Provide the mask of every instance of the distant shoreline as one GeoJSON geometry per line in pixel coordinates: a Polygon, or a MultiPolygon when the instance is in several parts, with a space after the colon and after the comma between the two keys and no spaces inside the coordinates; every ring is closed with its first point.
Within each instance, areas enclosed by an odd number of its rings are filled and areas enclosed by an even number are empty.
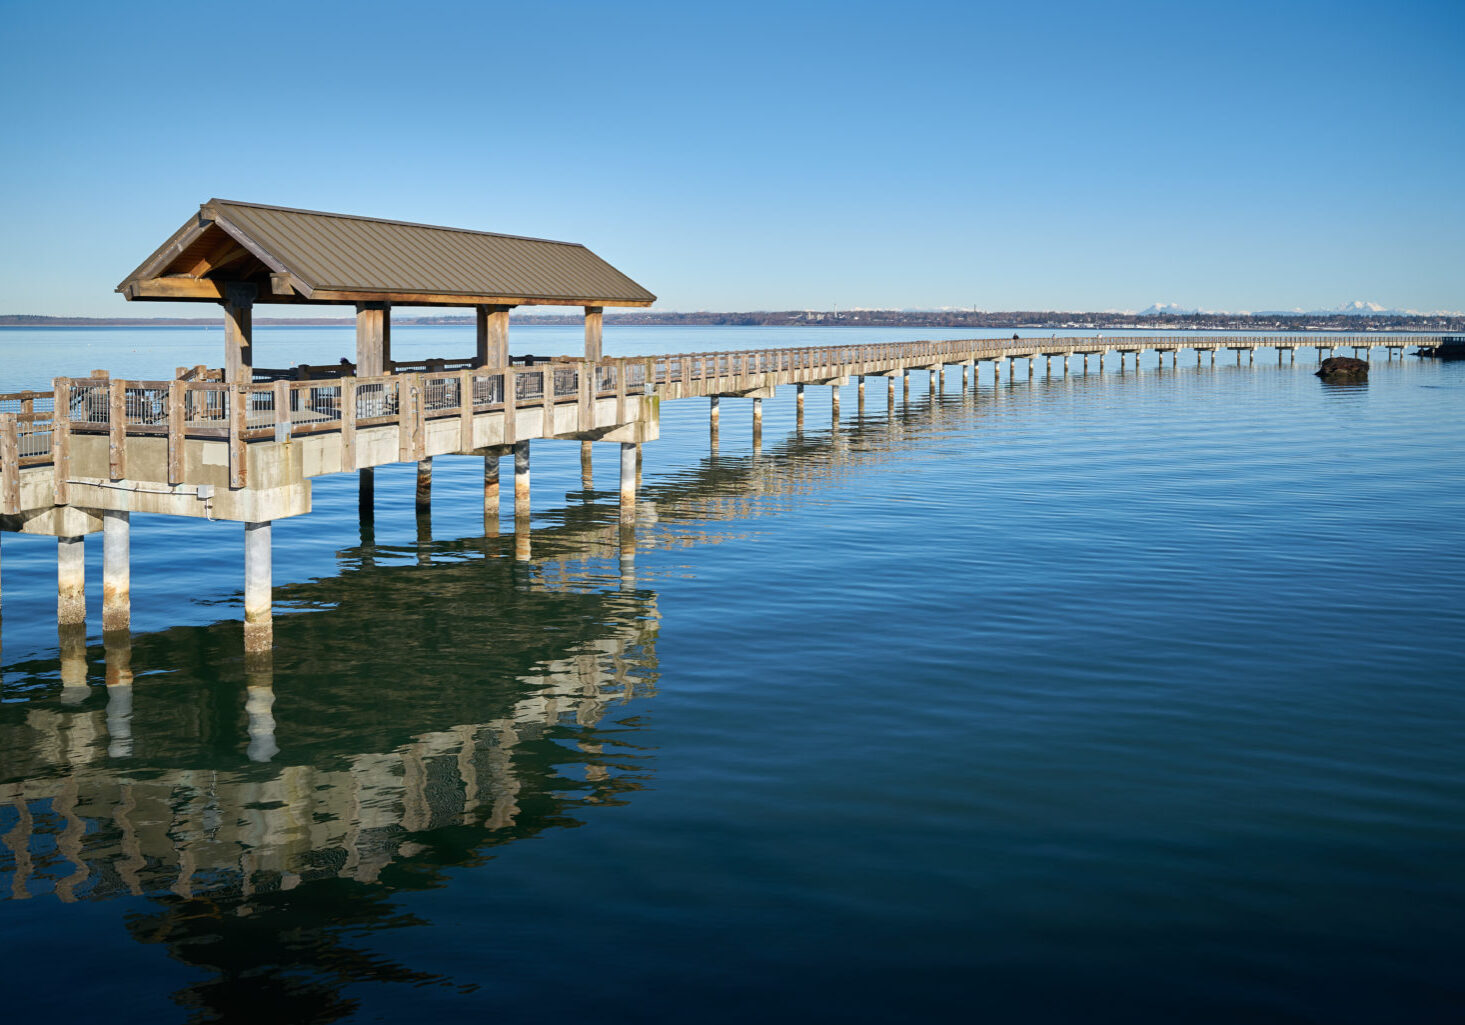
{"type": "MultiPolygon", "coordinates": [[[[1046,311],[964,312],[879,311],[838,311],[712,312],[682,313],[641,311],[607,312],[606,320],[621,325],[652,326],[847,327],[975,329],[982,330],[1082,330],[1208,331],[1465,332],[1465,316],[1308,314],[1288,315],[1164,314],[1148,315],[1046,311]]],[[[68,317],[12,314],[0,316],[0,328],[208,328],[221,326],[223,317],[68,317]]],[[[350,317],[254,317],[256,327],[348,327],[355,321],[350,317]]],[[[434,315],[394,317],[394,323],[403,326],[468,326],[474,323],[472,315],[434,315]]],[[[522,314],[512,320],[521,325],[578,325],[583,319],[577,314],[522,314]]]]}

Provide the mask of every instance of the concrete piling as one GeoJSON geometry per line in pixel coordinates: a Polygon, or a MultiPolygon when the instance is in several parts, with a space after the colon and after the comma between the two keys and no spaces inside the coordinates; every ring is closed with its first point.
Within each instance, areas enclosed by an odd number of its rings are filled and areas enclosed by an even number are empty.
{"type": "Polygon", "coordinates": [[[124,632],[130,630],[130,513],[123,511],[104,511],[103,610],[103,633],[124,632]]]}
{"type": "Polygon", "coordinates": [[[57,537],[58,623],[64,625],[80,623],[84,625],[86,619],[84,535],[57,537]]]}
{"type": "Polygon", "coordinates": [[[483,511],[485,536],[496,536],[499,532],[500,506],[500,457],[496,454],[484,454],[483,459],[483,511]]]}
{"type": "Polygon", "coordinates": [[[246,653],[268,651],[273,646],[272,625],[272,576],[271,521],[245,522],[244,529],[245,568],[244,609],[245,624],[244,635],[246,653]]]}
{"type": "Polygon", "coordinates": [[[531,512],[530,441],[526,440],[513,443],[514,470],[514,513],[516,521],[529,519],[531,512]]]}

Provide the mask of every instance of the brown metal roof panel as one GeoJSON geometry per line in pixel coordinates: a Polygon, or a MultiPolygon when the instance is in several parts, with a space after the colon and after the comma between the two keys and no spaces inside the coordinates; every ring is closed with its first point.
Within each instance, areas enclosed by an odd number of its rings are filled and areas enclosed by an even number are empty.
{"type": "Polygon", "coordinates": [[[656,297],[581,245],[390,221],[215,201],[217,212],[271,253],[311,287],[339,291],[432,293],[650,302],[656,297]]]}

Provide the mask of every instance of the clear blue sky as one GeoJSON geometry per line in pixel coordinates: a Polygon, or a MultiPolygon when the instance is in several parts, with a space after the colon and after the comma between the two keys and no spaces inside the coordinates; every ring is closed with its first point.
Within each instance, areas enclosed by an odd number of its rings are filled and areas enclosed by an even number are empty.
{"type": "Polygon", "coordinates": [[[1465,307],[1465,3],[1390,2],[652,3],[49,4],[0,0],[0,94],[5,106],[0,198],[0,313],[171,315],[179,306],[124,303],[111,288],[210,196],[583,241],[661,296],[670,310],[976,306],[986,309],[1138,309],[1158,300],[1228,310],[1331,306],[1356,298],[1423,310],[1465,307]]]}

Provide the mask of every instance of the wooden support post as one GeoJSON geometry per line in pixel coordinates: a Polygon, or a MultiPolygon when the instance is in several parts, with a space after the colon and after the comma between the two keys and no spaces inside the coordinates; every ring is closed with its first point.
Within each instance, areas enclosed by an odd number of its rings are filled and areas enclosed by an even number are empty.
{"type": "Polygon", "coordinates": [[[356,303],[356,377],[376,377],[389,373],[391,366],[390,321],[390,304],[383,302],[356,303]]]}
{"type": "Polygon", "coordinates": [[[229,421],[228,443],[230,480],[230,488],[242,488],[247,486],[247,448],[244,436],[247,424],[247,413],[251,398],[250,393],[241,385],[230,386],[227,394],[229,421]]]}
{"type": "Polygon", "coordinates": [[[167,477],[169,485],[177,485],[183,482],[185,467],[184,445],[186,418],[185,384],[176,380],[169,383],[168,390],[167,423],[167,477]]]}
{"type": "Polygon", "coordinates": [[[247,283],[233,282],[225,285],[225,298],[223,305],[225,320],[225,381],[234,384],[247,384],[253,381],[252,324],[252,307],[257,295],[257,286],[247,283]]]}
{"type": "Polygon", "coordinates": [[[20,503],[19,477],[20,473],[18,416],[13,413],[0,413],[0,514],[13,515],[19,513],[20,503]]]}
{"type": "Polygon", "coordinates": [[[420,512],[429,510],[431,506],[432,480],[432,457],[428,457],[417,460],[415,499],[416,509],[420,512]]]}
{"type": "Polygon", "coordinates": [[[103,512],[104,532],[103,587],[103,633],[130,630],[130,512],[108,510],[103,512]]]}
{"type": "Polygon", "coordinates": [[[805,408],[805,383],[798,383],[796,386],[796,428],[803,428],[805,408]]]}
{"type": "Polygon", "coordinates": [[[86,620],[84,535],[57,537],[58,623],[63,626],[74,624],[84,624],[86,620]]]}
{"type": "Polygon", "coordinates": [[[593,490],[594,485],[593,474],[593,443],[588,441],[581,441],[581,479],[582,489],[587,492],[593,490]]]}
{"type": "Polygon", "coordinates": [[[603,328],[603,307],[597,306],[585,306],[585,358],[592,362],[597,362],[602,358],[603,328]]]}
{"type": "Polygon", "coordinates": [[[485,536],[496,536],[499,532],[500,506],[500,457],[497,451],[485,453],[483,457],[483,511],[485,536]]]}
{"type": "Polygon", "coordinates": [[[121,381],[111,381],[108,388],[109,408],[109,475],[111,480],[120,480],[126,477],[126,401],[125,384],[121,381]]]}
{"type": "Polygon", "coordinates": [[[761,443],[763,420],[762,398],[753,398],[753,415],[752,420],[753,438],[754,448],[759,447],[761,443]]]}
{"type": "Polygon", "coordinates": [[[865,377],[862,375],[857,378],[857,396],[858,414],[863,415],[865,411],[865,404],[866,392],[865,377]]]}
{"type": "Polygon", "coordinates": [[[271,521],[244,523],[245,573],[244,604],[244,645],[246,653],[267,651],[273,647],[272,626],[272,576],[271,521]]]}
{"type": "Polygon", "coordinates": [[[474,399],[473,370],[460,370],[458,377],[459,410],[460,420],[460,448],[465,452],[474,449],[474,399]]]}
{"type": "Polygon", "coordinates": [[[714,395],[710,397],[709,418],[710,429],[714,434],[718,431],[720,423],[720,396],[714,395]]]}
{"type": "Polygon", "coordinates": [[[840,415],[840,385],[836,384],[831,385],[831,415],[833,420],[837,423],[840,415]]]}
{"type": "Polygon", "coordinates": [[[524,440],[513,443],[514,463],[514,511],[516,520],[528,520],[531,514],[530,441],[524,440]]]}
{"type": "Polygon", "coordinates": [[[619,516],[622,525],[635,523],[636,488],[638,475],[639,446],[634,443],[621,443],[619,516]]]}
{"type": "Polygon", "coordinates": [[[53,502],[57,505],[69,505],[70,449],[70,396],[71,388],[69,379],[59,378],[54,383],[54,409],[52,426],[53,502]]]}
{"type": "Polygon", "coordinates": [[[508,319],[512,305],[484,305],[475,307],[477,327],[477,346],[476,361],[480,367],[500,368],[508,365],[509,360],[508,345],[508,319]]]}
{"type": "Polygon", "coordinates": [[[902,366],[899,374],[902,384],[902,401],[908,404],[910,400],[910,380],[908,370],[902,366]]]}

